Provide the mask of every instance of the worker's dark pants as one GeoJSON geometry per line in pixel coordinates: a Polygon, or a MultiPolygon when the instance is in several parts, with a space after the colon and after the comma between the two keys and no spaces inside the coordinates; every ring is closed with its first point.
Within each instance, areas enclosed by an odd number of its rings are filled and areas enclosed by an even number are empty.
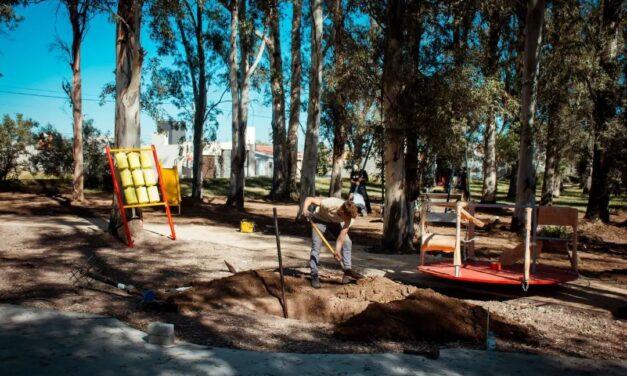
{"type": "MultiPolygon", "coordinates": [[[[319,262],[320,248],[324,247],[322,239],[312,227],[312,244],[310,258],[311,275],[318,275],[318,266],[319,262]]],[[[332,234],[336,238],[338,237],[341,230],[341,225],[335,223],[315,222],[315,224],[327,240],[329,240],[329,234],[332,234]]],[[[345,238],[342,250],[342,260],[345,270],[351,269],[351,254],[352,242],[348,235],[345,238]]]]}
{"type": "Polygon", "coordinates": [[[358,184],[351,183],[350,191],[348,192],[352,193],[355,192],[355,191],[363,196],[366,206],[366,210],[369,215],[372,211],[370,201],[368,195],[365,184],[361,185],[363,184],[357,185],[358,184]]]}

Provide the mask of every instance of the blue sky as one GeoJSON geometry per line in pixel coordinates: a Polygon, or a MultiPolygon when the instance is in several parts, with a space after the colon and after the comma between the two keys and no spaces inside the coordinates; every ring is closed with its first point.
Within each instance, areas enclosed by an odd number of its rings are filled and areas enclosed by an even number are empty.
{"type": "MultiPolygon", "coordinates": [[[[50,123],[66,136],[72,136],[71,107],[66,99],[48,97],[53,96],[65,97],[61,87],[63,79],[71,79],[70,67],[59,51],[50,48],[58,35],[66,39],[71,35],[69,22],[64,9],[58,9],[57,1],[48,1],[25,8],[19,8],[17,12],[25,18],[16,29],[0,35],[0,90],[0,115],[22,113],[43,125],[50,123]]],[[[115,27],[107,15],[101,14],[92,19],[83,44],[82,57],[83,100],[84,117],[94,119],[94,125],[103,131],[113,133],[114,125],[114,104],[110,103],[100,106],[97,99],[103,85],[114,81],[115,41],[115,27]]],[[[256,139],[271,142],[271,108],[264,106],[261,94],[251,93],[249,125],[256,127],[256,139]]],[[[230,141],[230,103],[222,103],[223,114],[219,116],[218,141],[230,141]]],[[[142,113],[141,122],[142,143],[149,143],[155,128],[155,121],[142,113]]],[[[156,56],[156,45],[149,37],[149,29],[145,24],[142,35],[142,44],[147,53],[146,60],[156,56]]],[[[282,19],[282,40],[289,43],[289,23],[291,19],[291,14],[282,19]]],[[[219,96],[225,88],[221,85],[215,85],[210,88],[211,95],[219,96]]],[[[284,66],[289,66],[288,56],[289,44],[283,43],[284,66]]],[[[301,146],[304,137],[301,132],[298,139],[301,146]]],[[[305,114],[301,114],[301,121],[305,121],[305,114]]]]}

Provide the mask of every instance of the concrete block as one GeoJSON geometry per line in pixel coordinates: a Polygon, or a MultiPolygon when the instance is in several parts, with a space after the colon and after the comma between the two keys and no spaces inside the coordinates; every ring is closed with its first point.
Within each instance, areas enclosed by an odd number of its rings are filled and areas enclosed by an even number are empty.
{"type": "Polygon", "coordinates": [[[173,324],[154,322],[148,325],[148,342],[152,344],[164,346],[174,345],[174,326],[173,324]]]}

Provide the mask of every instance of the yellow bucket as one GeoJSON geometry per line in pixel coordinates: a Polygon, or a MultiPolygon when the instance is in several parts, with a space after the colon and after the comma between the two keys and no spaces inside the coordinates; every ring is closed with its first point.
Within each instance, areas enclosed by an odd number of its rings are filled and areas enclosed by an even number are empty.
{"type": "Polygon", "coordinates": [[[247,220],[241,220],[240,225],[240,232],[245,233],[250,233],[254,232],[255,223],[253,221],[247,220]]]}

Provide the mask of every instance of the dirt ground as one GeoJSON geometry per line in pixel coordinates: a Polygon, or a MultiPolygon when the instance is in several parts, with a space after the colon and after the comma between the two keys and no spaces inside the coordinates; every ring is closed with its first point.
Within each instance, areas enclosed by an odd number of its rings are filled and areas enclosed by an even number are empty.
{"type": "MultiPolygon", "coordinates": [[[[247,203],[245,213],[223,207],[223,198],[214,198],[201,205],[183,207],[183,215],[175,218],[178,240],[170,241],[163,213],[157,210],[146,212],[144,235],[131,250],[105,232],[110,203],[109,195],[88,195],[89,202],[79,208],[68,204],[66,197],[47,191],[37,193],[0,191],[0,302],[71,311],[112,315],[141,329],[154,320],[174,322],[178,337],[196,343],[260,350],[315,352],[429,351],[438,346],[484,347],[486,316],[489,309],[499,349],[609,359],[626,359],[627,261],[627,215],[618,212],[611,224],[581,223],[581,279],[556,288],[532,288],[525,294],[518,288],[493,288],[444,282],[416,274],[417,258],[415,254],[391,255],[376,253],[383,222],[377,217],[360,218],[351,234],[355,245],[353,264],[369,277],[357,285],[341,286],[336,263],[327,253],[320,260],[325,275],[322,291],[310,290],[306,276],[309,246],[306,225],[294,222],[296,207],[291,204],[277,204],[284,260],[288,273],[288,309],[296,316],[283,320],[276,293],[276,251],[272,223],[272,204],[261,201],[247,203]],[[181,286],[197,286],[180,296],[176,308],[142,304],[137,297],[98,281],[75,285],[71,277],[73,269],[89,264],[92,270],[115,281],[162,292],[181,286]],[[242,218],[255,220],[258,232],[248,235],[236,231],[242,218]],[[247,293],[227,288],[240,277],[239,285],[251,289],[247,293]],[[234,275],[225,268],[225,259],[243,273],[234,275]]],[[[492,220],[498,216],[502,225],[480,235],[476,246],[481,255],[490,255],[519,241],[513,233],[506,231],[507,213],[480,213],[479,217],[492,220]]],[[[569,264],[566,255],[549,252],[543,254],[542,262],[565,267],[569,264]]],[[[443,227],[437,231],[454,231],[443,227]]]]}

